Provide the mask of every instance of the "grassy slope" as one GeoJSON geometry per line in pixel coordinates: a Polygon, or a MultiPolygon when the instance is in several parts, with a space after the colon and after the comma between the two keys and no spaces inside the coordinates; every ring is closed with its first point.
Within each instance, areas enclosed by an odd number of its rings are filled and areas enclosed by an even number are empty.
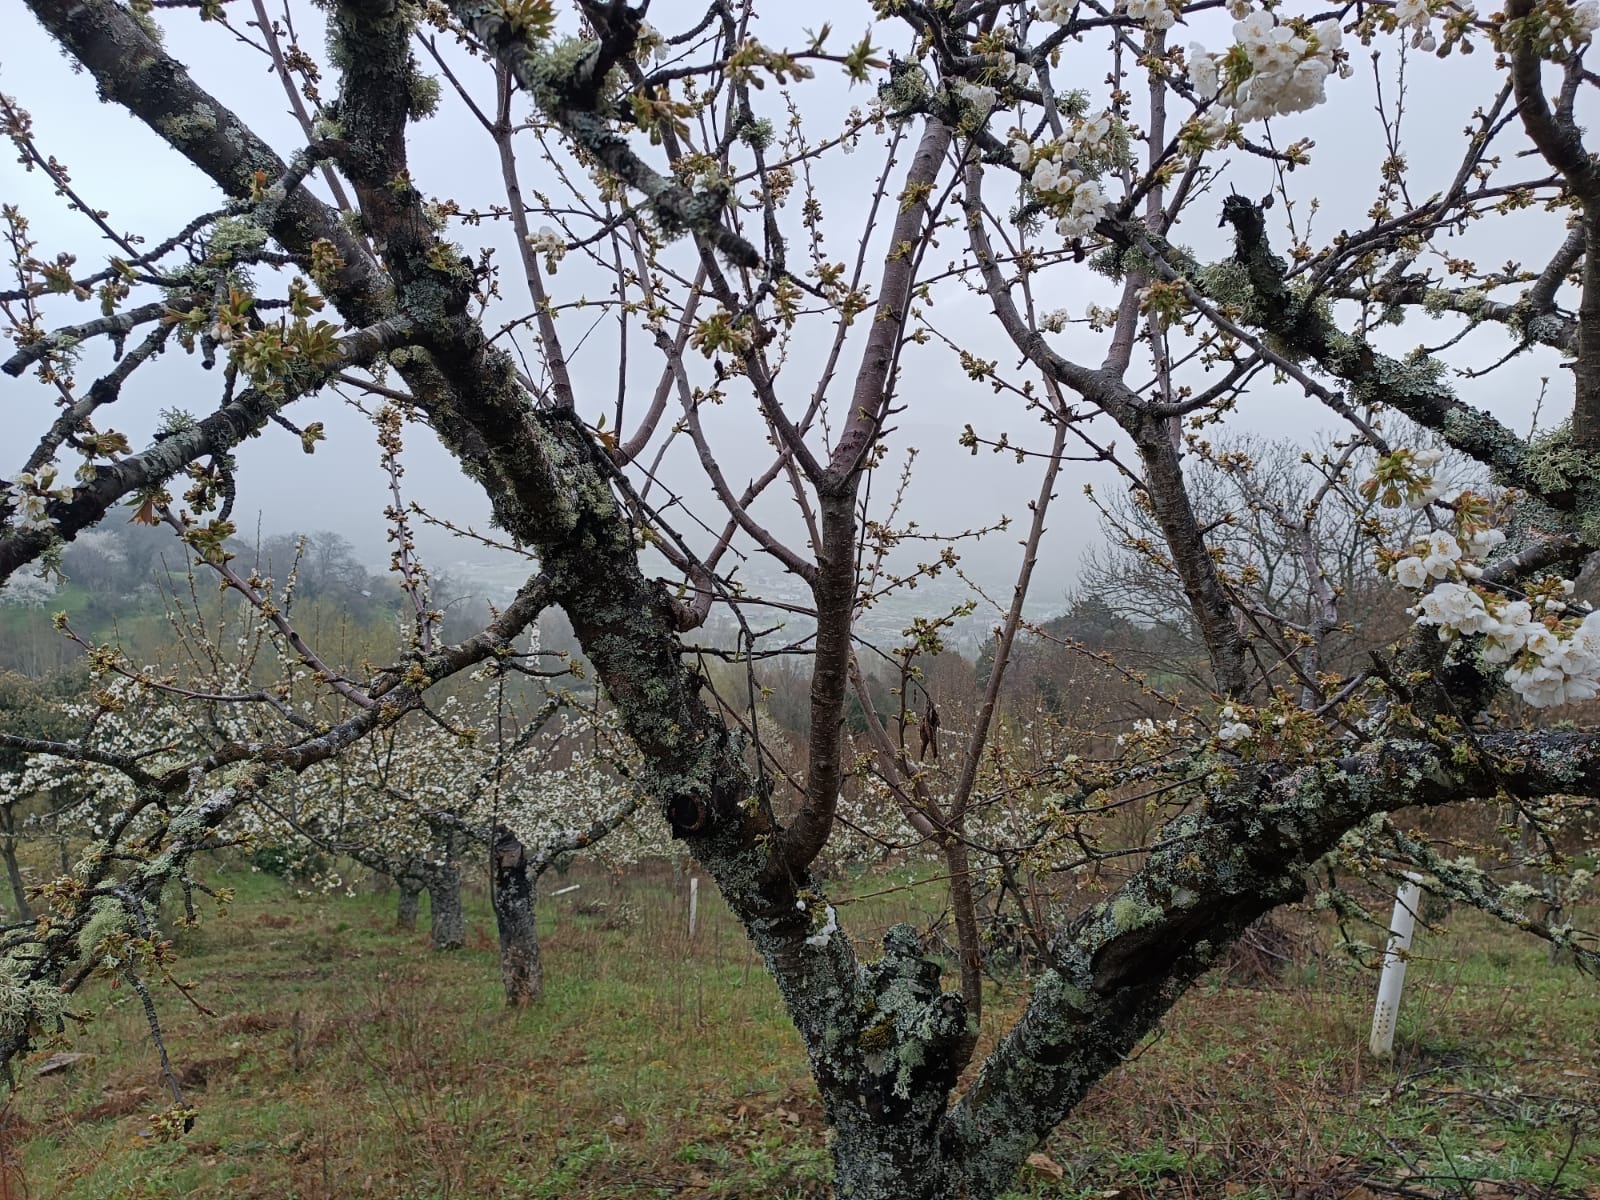
{"type": "MultiPolygon", "coordinates": [[[[584,876],[581,891],[543,905],[549,997],[539,1010],[509,1015],[499,1006],[497,964],[484,905],[477,905],[467,951],[432,955],[423,936],[395,934],[385,897],[299,899],[274,880],[237,871],[220,880],[241,892],[229,915],[183,935],[180,972],[217,1016],[200,1015],[170,990],[160,994],[174,1060],[203,1112],[192,1134],[172,1145],[148,1137],[148,1116],[166,1104],[136,999],[98,984],[81,1002],[97,1023],[67,1048],[94,1053],[69,1074],[27,1081],[7,1110],[0,1195],[99,1200],[168,1197],[312,1198],[771,1197],[825,1195],[825,1136],[801,1051],[768,982],[715,897],[702,895],[703,928],[692,946],[684,935],[684,896],[668,883],[584,876]],[[605,899],[636,914],[622,929],[574,912],[574,901],[605,899]]],[[[1600,1196],[1600,986],[1546,967],[1539,946],[1459,917],[1452,938],[1423,937],[1404,1006],[1396,1069],[1362,1059],[1374,983],[1369,975],[1315,965],[1275,991],[1204,985],[1187,998],[1132,1068],[1106,1081],[1018,1182],[1022,1194],[1041,1197],[1462,1195],[1479,1199],[1525,1195],[1600,1196]]],[[[915,893],[901,892],[845,908],[857,931],[917,917],[915,893]]],[[[991,1035],[1017,996],[998,995],[985,1022],[991,1035]]]]}

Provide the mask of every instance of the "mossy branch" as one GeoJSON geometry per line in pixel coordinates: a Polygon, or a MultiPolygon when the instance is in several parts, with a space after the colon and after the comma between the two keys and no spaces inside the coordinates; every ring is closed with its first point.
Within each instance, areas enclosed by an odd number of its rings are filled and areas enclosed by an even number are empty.
{"type": "MultiPolygon", "coordinates": [[[[650,166],[635,152],[612,119],[599,110],[605,64],[615,61],[626,48],[599,40],[561,43],[553,47],[536,47],[506,16],[502,5],[455,0],[449,5],[456,18],[503,63],[551,121],[559,127],[583,153],[589,155],[629,187],[642,194],[666,234],[688,233],[712,246],[737,266],[754,269],[762,265],[759,250],[726,226],[722,218],[729,199],[721,189],[690,190],[650,166]]],[[[611,39],[632,39],[638,28],[626,24],[608,34],[611,39]]]]}

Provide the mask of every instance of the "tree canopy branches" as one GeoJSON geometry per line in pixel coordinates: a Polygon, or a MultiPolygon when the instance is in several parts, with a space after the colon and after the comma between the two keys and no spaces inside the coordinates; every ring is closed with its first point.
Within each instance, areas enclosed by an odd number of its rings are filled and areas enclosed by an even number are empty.
{"type": "MultiPolygon", "coordinates": [[[[93,967],[108,901],[131,906],[117,934],[151,941],[142,913],[243,810],[261,807],[307,838],[410,877],[429,843],[462,835],[492,849],[509,927],[528,924],[539,871],[557,854],[609,835],[644,803],[710,874],[772,974],[807,1050],[832,1130],[838,1195],[854,1199],[1000,1195],[1030,1152],[1254,920],[1307,894],[1314,864],[1425,872],[1429,889],[1468,901],[1600,966],[1593,934],[1525,914],[1503,881],[1434,850],[1390,814],[1478,802],[1515,812],[1553,878],[1581,821],[1573,799],[1600,795],[1600,735],[1537,725],[1533,712],[1600,694],[1600,623],[1570,579],[1600,544],[1591,385],[1600,377],[1593,171],[1572,112],[1596,19],[1592,5],[1520,3],[1489,19],[1462,5],[1339,5],[1314,21],[1252,5],[1143,0],[1125,6],[874,3],[869,36],[841,51],[825,29],[783,49],[750,2],[718,0],[680,30],[658,30],[627,4],[334,2],[324,62],[264,16],[261,51],[298,108],[305,143],[284,153],[170,53],[150,12],[105,0],[28,0],[31,12],[99,88],[223,192],[224,205],[105,274],[39,258],[20,210],[5,213],[18,288],[0,295],[16,348],[3,370],[36,377],[55,409],[0,499],[0,580],[51,556],[122,503],[175,530],[193,561],[253,614],[240,662],[205,637],[182,674],[88,647],[101,689],[78,740],[0,733],[8,752],[122,773],[121,790],[39,924],[4,941],[18,996],[0,1051],[20,1053],[93,967]],[[231,566],[237,448],[282,428],[316,459],[324,424],[300,418],[348,387],[372,397],[407,632],[387,665],[336,663],[296,626],[289,585],[231,566]],[[620,794],[535,844],[490,813],[433,804],[398,778],[407,716],[432,723],[433,759],[484,734],[439,698],[467,672],[546,679],[517,638],[550,606],[562,609],[631,752],[614,756],[620,794]],[[1099,468],[1128,499],[1099,506],[1130,563],[1120,576],[1199,648],[1160,680],[1080,646],[1147,715],[1115,737],[1011,706],[1006,681],[1031,633],[1025,605],[1066,471],[1099,468]],[[1378,87],[1377,192],[1363,227],[1315,241],[1289,172],[1312,164],[1311,142],[1274,140],[1351,81],[1346,40],[1502,50],[1458,160],[1408,167],[1405,106],[1378,87]],[[1036,470],[1012,590],[928,608],[889,633],[871,623],[886,597],[964,572],[957,546],[1010,524],[984,516],[937,536],[916,517],[917,451],[899,427],[925,421],[1036,470]],[[538,564],[516,598],[473,637],[445,645],[402,488],[402,441],[425,430],[484,494],[500,543],[538,564]],[[948,877],[960,980],[951,989],[905,928],[862,962],[818,870],[846,830],[891,845],[904,836],[941,860],[948,877]],[[1488,321],[1514,332],[1514,358],[1555,347],[1573,357],[1573,420],[1527,437],[1447,383],[1461,343],[1488,321]],[[1012,890],[1043,964],[1021,1017],[959,1093],[983,1000],[979,892],[1012,890]],[[129,376],[178,347],[222,368],[210,412],[170,414],[140,450],[120,431],[129,376]],[[436,197],[413,127],[446,100],[417,49],[444,70],[502,198],[436,197]],[[1269,397],[1336,426],[1282,471],[1258,444],[1222,438],[1269,397]],[[1575,219],[1540,224],[1538,261],[1484,271],[1450,240],[1538,205],[1575,219]],[[982,606],[994,621],[984,687],[954,704],[933,681],[956,628],[982,606]],[[202,714],[185,734],[127,751],[96,742],[130,706],[168,704],[202,714]],[[298,777],[377,737],[385,753],[357,788],[297,793],[298,777]],[[808,111],[826,70],[879,87],[836,131],[808,111]],[[1417,313],[1466,318],[1444,345],[1397,353],[1383,331],[1417,313]],[[800,718],[775,730],[765,657],[802,661],[800,718]],[[495,234],[509,227],[525,299],[504,294],[495,234]],[[118,359],[84,392],[74,362],[105,341],[118,359]],[[678,457],[703,470],[710,517],[673,480],[678,457]],[[1379,634],[1359,627],[1363,595],[1407,618],[1379,634]],[[394,806],[341,822],[337,806],[363,788],[394,806]],[[1084,870],[1116,869],[1096,901],[1074,905],[1084,870]],[[1216,189],[1246,173],[1270,188],[1264,200],[1216,189]],[[1474,465],[1455,488],[1435,440],[1474,465]],[[858,179],[835,161],[863,147],[876,162],[858,179]],[[1180,14],[1213,46],[1169,43],[1180,14]],[[1540,79],[1553,62],[1564,80],[1553,109],[1540,79]],[[754,613],[809,623],[777,637],[754,613]],[[1414,202],[1412,172],[1444,182],[1414,202]],[[101,316],[58,317],[98,295],[101,316]],[[1366,634],[1359,663],[1331,653],[1366,634]]],[[[493,755],[457,791],[502,787],[519,740],[497,704],[493,755]]],[[[27,119],[8,100],[8,135],[41,163],[27,119]]],[[[571,703],[553,691],[528,731],[571,703]]]]}

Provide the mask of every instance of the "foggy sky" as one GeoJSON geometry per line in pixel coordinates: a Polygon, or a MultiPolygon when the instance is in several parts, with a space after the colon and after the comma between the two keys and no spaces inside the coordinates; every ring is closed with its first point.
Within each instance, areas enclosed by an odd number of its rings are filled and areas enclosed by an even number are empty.
{"type": "MultiPolygon", "coordinates": [[[[873,490],[877,499],[890,494],[908,445],[920,451],[906,509],[925,531],[968,529],[1010,514],[1019,524],[977,546],[963,544],[963,562],[1003,601],[1041,466],[982,451],[975,457],[956,443],[963,425],[1042,449],[1048,432],[1016,402],[964,377],[951,351],[929,344],[905,355],[889,456],[873,490]]],[[[0,0],[0,87],[32,113],[39,145],[70,167],[74,185],[118,227],[158,241],[222,199],[208,181],[124,110],[97,102],[92,79],[77,73],[17,0],[0,0]]],[[[243,530],[334,529],[351,538],[371,561],[383,557],[385,494],[375,441],[365,418],[329,393],[292,406],[291,420],[324,421],[329,439],[309,458],[290,434],[275,428],[241,448],[237,522],[243,530]]],[[[1290,178],[1302,222],[1317,198],[1313,243],[1367,224],[1383,148],[1369,51],[1356,45],[1353,79],[1330,81],[1328,106],[1271,124],[1274,144],[1314,138],[1313,163],[1290,178]]],[[[1497,83],[1487,49],[1466,60],[1411,59],[1404,132],[1414,202],[1446,187],[1464,148],[1463,131],[1475,106],[1489,102],[1497,83]]],[[[228,32],[178,9],[157,12],[170,51],[189,64],[198,82],[251,122],[287,158],[301,139],[265,57],[233,42],[228,32]]],[[[454,197],[464,209],[504,203],[493,146],[447,86],[440,113],[412,129],[412,178],[425,195],[454,197]]],[[[1121,487],[1110,468],[1072,464],[1064,472],[1034,587],[1033,611],[1055,611],[1097,529],[1082,486],[1121,487]]],[[[120,402],[100,419],[144,445],[162,407],[210,410],[222,383],[175,347],[135,374],[120,402]]],[[[96,270],[112,248],[80,214],[67,213],[42,173],[25,173],[10,154],[0,166],[0,199],[22,206],[45,259],[65,250],[79,255],[79,269],[96,270]]],[[[1552,377],[1543,423],[1564,419],[1570,409],[1570,376],[1541,348],[1486,379],[1455,381],[1463,396],[1526,431],[1542,376],[1552,377]]],[[[864,201],[883,163],[870,132],[854,155],[828,154],[812,167],[834,260],[852,258],[864,201]]],[[[613,410],[618,384],[616,323],[592,309],[563,313],[560,323],[583,413],[590,419],[613,410]]],[[[413,429],[406,444],[406,495],[442,516],[487,529],[488,502],[423,430],[413,429]]],[[[1538,270],[1564,237],[1560,216],[1526,211],[1480,224],[1447,248],[1488,265],[1516,258],[1538,270]]],[[[735,490],[771,461],[750,391],[737,379],[707,423],[735,490]]],[[[934,324],[1008,371],[1018,361],[983,298],[946,283],[929,313],[934,324]]],[[[1196,206],[1175,237],[1205,258],[1223,257],[1230,247],[1212,218],[1228,185],[1257,198],[1273,186],[1270,163],[1235,153],[1221,184],[1196,206]]],[[[1261,384],[1242,404],[1230,428],[1300,439],[1338,424],[1292,390],[1261,384]]],[[[768,4],[757,30],[773,46],[800,43],[800,27],[834,23],[836,44],[859,38],[869,9],[847,0],[813,0],[805,5],[768,4]]],[[[0,380],[8,436],[0,453],[0,475],[15,469],[50,413],[48,391],[27,376],[0,380]]],[[[661,482],[686,499],[667,513],[681,533],[701,541],[693,513],[717,529],[723,524],[684,436],[666,458],[661,482]]],[[[836,131],[849,109],[872,99],[825,66],[797,90],[813,142],[836,131]]],[[[528,310],[507,222],[449,231],[468,250],[495,245],[504,300],[490,315],[490,328],[528,310]]],[[[1038,276],[1040,308],[1064,307],[1077,318],[1091,301],[1110,304],[1118,289],[1082,268],[1038,276]]],[[[779,387],[795,410],[816,385],[815,366],[833,330],[815,320],[791,349],[779,387]]],[[[1059,88],[1079,83],[1103,102],[1106,58],[1095,45],[1068,57],[1054,73],[1059,88]]],[[[629,412],[638,417],[655,386],[661,357],[638,336],[630,345],[629,412]]],[[[605,276],[569,256],[549,285],[557,299],[606,295],[605,276]]],[[[1393,352],[1442,341],[1460,325],[1417,318],[1402,330],[1385,330],[1376,339],[1393,352]]],[[[1511,346],[1503,332],[1489,328],[1449,354],[1456,366],[1485,367],[1511,346]]],[[[791,501],[775,486],[755,512],[804,552],[791,501]]],[[[524,134],[519,150],[525,196],[557,188],[533,138],[524,134]]],[[[1074,325],[1052,342],[1065,353],[1098,364],[1107,338],[1074,325]]],[[[423,552],[440,563],[483,556],[484,552],[424,529],[423,552]]],[[[962,256],[961,231],[947,227],[927,266],[933,272],[962,256]]],[[[840,421],[860,346],[850,346],[831,388],[840,421]]],[[[1228,38],[1225,18],[1172,36],[1221,48],[1228,38]]],[[[657,2],[649,18],[668,32],[700,4],[657,2]]],[[[492,100],[485,68],[453,57],[485,106],[492,100]]],[[[1392,97],[1397,42],[1381,45],[1380,73],[1392,97]]],[[[780,96],[771,83],[757,98],[780,128],[785,119],[780,96]]],[[[84,388],[108,359],[99,345],[79,367],[84,388]]],[[[873,287],[896,181],[865,280],[873,287]]],[[[1272,211],[1275,245],[1287,243],[1281,204],[1272,211]]],[[[1002,178],[990,172],[990,204],[1003,206],[1002,178]]],[[[319,15],[307,5],[294,14],[303,32],[319,15]]],[[[884,22],[875,40],[895,44],[899,27],[884,22]]],[[[1116,441],[1116,430],[1102,422],[1097,436],[1116,441]]],[[[313,32],[301,40],[315,52],[322,38],[313,32]]],[[[1130,381],[1149,376],[1137,357],[1130,381]]],[[[69,319],[97,315],[91,303],[69,319]]]]}

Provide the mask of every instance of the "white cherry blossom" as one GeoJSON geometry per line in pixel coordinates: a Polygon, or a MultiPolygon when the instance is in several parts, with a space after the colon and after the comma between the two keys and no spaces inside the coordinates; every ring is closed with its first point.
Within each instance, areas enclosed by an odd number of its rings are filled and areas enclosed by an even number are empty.
{"type": "Polygon", "coordinates": [[[1196,43],[1190,46],[1189,63],[1190,81],[1202,99],[1216,96],[1234,108],[1240,121],[1260,120],[1306,110],[1326,100],[1325,83],[1329,75],[1347,70],[1336,59],[1342,42],[1342,30],[1335,19],[1317,23],[1305,36],[1267,11],[1250,12],[1234,25],[1235,48],[1215,56],[1196,43]]]}
{"type": "Polygon", "coordinates": [[[1248,724],[1239,719],[1235,708],[1231,705],[1226,705],[1218,713],[1219,725],[1217,735],[1218,741],[1230,747],[1238,744],[1250,738],[1254,732],[1248,724]]]}
{"type": "Polygon", "coordinates": [[[1153,30],[1164,30],[1172,27],[1176,20],[1176,14],[1169,0],[1127,0],[1127,10],[1129,15],[1153,30]]]}
{"type": "Polygon", "coordinates": [[[1433,532],[1426,540],[1426,556],[1422,558],[1421,566],[1431,578],[1443,580],[1449,576],[1462,556],[1462,549],[1454,536],[1443,530],[1433,532]]]}
{"type": "Polygon", "coordinates": [[[1429,574],[1420,557],[1413,555],[1396,561],[1392,569],[1392,576],[1401,586],[1411,590],[1419,590],[1427,586],[1429,574]]]}

